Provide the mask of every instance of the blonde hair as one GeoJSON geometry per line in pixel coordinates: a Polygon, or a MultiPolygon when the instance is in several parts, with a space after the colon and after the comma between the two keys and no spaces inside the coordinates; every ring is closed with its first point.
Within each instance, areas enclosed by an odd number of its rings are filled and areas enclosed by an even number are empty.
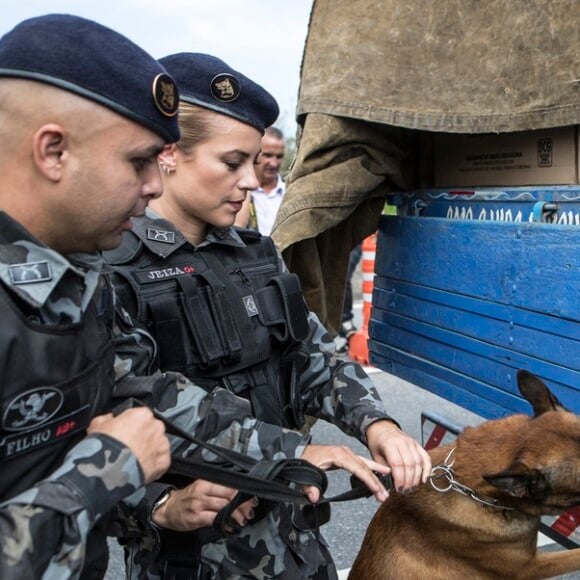
{"type": "Polygon", "coordinates": [[[185,153],[189,153],[198,145],[207,139],[211,135],[212,121],[216,113],[208,109],[181,101],[179,105],[179,124],[181,135],[181,139],[177,142],[177,146],[185,153]]]}

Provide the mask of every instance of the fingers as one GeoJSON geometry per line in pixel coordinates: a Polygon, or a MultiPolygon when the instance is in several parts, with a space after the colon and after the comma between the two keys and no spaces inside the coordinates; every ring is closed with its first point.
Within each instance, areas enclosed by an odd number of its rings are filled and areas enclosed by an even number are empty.
{"type": "MultiPolygon", "coordinates": [[[[217,514],[237,495],[237,490],[203,480],[195,480],[188,487],[173,491],[168,502],[155,512],[155,523],[161,527],[179,531],[191,531],[199,528],[213,525],[217,514]]],[[[238,506],[231,516],[232,523],[240,527],[244,526],[255,517],[254,509],[258,501],[254,498],[238,506]]]]}
{"type": "MultiPolygon", "coordinates": [[[[350,472],[363,482],[379,502],[385,501],[389,494],[372,470],[382,473],[387,473],[391,470],[383,464],[362,457],[355,454],[350,448],[343,446],[310,445],[305,448],[302,458],[325,470],[329,470],[338,468],[342,468],[350,472]]],[[[308,489],[307,495],[310,499],[314,492],[308,489]]]]}
{"type": "Polygon", "coordinates": [[[360,456],[353,456],[357,459],[349,463],[344,467],[365,484],[365,485],[373,494],[377,501],[382,502],[388,498],[388,492],[372,470],[382,473],[387,473],[391,470],[386,466],[360,456]]]}
{"type": "Polygon", "coordinates": [[[240,505],[234,513],[239,515],[244,523],[240,523],[237,519],[239,525],[244,525],[254,518],[255,514],[254,509],[258,504],[257,498],[253,498],[252,500],[249,500],[240,505]]]}
{"type": "Polygon", "coordinates": [[[169,441],[165,434],[165,428],[162,422],[154,418],[151,409],[140,407],[127,410],[115,417],[111,415],[105,415],[94,418],[89,426],[90,433],[103,433],[118,440],[131,449],[138,460],[144,474],[145,482],[148,483],[157,479],[169,468],[171,459],[169,441]]]}
{"type": "Polygon", "coordinates": [[[248,501],[241,505],[233,512],[231,517],[235,522],[238,526],[242,527],[246,525],[249,521],[253,519],[255,514],[254,511],[252,501],[248,501]]]}
{"type": "Polygon", "coordinates": [[[304,493],[308,499],[311,503],[317,503],[320,499],[320,491],[317,487],[313,486],[305,486],[304,489],[304,493]]]}
{"type": "Polygon", "coordinates": [[[422,482],[426,482],[431,472],[431,461],[428,454],[417,441],[403,432],[390,421],[380,421],[371,425],[367,431],[367,436],[369,447],[374,458],[385,463],[391,467],[393,480],[395,487],[398,491],[412,490],[422,482]]]}
{"type": "Polygon", "coordinates": [[[189,489],[193,490],[201,502],[202,497],[208,500],[213,498],[225,500],[226,503],[233,499],[237,493],[237,490],[218,484],[203,480],[197,480],[189,486],[189,489]]]}
{"type": "Polygon", "coordinates": [[[100,426],[101,426],[113,418],[113,413],[108,413],[110,414],[106,414],[94,417],[91,421],[87,429],[87,433],[97,432],[100,426]]]}
{"type": "Polygon", "coordinates": [[[418,486],[421,482],[425,483],[431,472],[431,462],[428,453],[411,438],[407,438],[407,440],[398,441],[396,446],[389,450],[387,459],[392,468],[393,478],[395,486],[398,491],[404,491],[413,489],[418,486]]]}

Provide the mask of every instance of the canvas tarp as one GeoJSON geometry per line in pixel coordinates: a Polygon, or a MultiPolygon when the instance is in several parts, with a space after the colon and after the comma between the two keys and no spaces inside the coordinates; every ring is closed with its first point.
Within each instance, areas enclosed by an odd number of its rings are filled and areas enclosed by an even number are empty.
{"type": "Polygon", "coordinates": [[[333,332],[339,324],[348,254],[353,246],[375,230],[386,196],[393,191],[414,187],[418,131],[433,131],[472,133],[505,132],[578,124],[580,120],[580,46],[578,31],[580,1],[568,0],[314,0],[303,60],[297,114],[300,127],[297,156],[287,179],[287,192],[279,213],[273,235],[291,270],[299,274],[309,305],[333,332]]]}

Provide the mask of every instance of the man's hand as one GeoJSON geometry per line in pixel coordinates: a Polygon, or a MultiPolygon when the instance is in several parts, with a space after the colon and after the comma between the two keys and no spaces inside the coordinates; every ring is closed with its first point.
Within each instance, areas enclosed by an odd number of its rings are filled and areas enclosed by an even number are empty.
{"type": "MultiPolygon", "coordinates": [[[[177,531],[189,531],[212,525],[218,512],[227,505],[236,494],[237,490],[203,480],[197,480],[185,488],[172,491],[168,500],[156,510],[153,516],[154,523],[160,527],[177,531]]],[[[240,526],[246,525],[254,516],[253,506],[257,505],[257,500],[253,499],[246,502],[238,507],[232,514],[233,520],[240,526]]]]}
{"type": "Polygon", "coordinates": [[[155,418],[150,409],[142,407],[127,410],[115,417],[111,413],[93,418],[87,430],[88,433],[102,433],[114,438],[128,447],[135,455],[144,473],[145,483],[149,483],[157,479],[168,470],[171,461],[169,441],[165,434],[165,427],[163,423],[155,418]]]}
{"type": "MultiPolygon", "coordinates": [[[[307,445],[301,458],[326,471],[341,468],[348,471],[362,481],[378,501],[382,502],[388,498],[388,493],[373,471],[387,475],[391,471],[387,466],[357,455],[349,448],[345,446],[323,445],[307,445]]],[[[312,503],[316,503],[320,498],[319,489],[308,485],[305,489],[305,494],[312,503]]]]}
{"type": "Polygon", "coordinates": [[[376,461],[390,466],[395,489],[402,491],[413,489],[421,482],[425,483],[431,473],[431,461],[429,455],[416,440],[403,432],[393,423],[387,420],[380,420],[370,425],[366,434],[369,450],[376,461]]]}

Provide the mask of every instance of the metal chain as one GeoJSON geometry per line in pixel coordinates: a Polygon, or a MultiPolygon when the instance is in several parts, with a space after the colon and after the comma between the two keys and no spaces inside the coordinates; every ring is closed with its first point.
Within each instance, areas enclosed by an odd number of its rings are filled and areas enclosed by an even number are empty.
{"type": "Polygon", "coordinates": [[[443,493],[450,491],[454,491],[470,498],[484,505],[498,509],[514,511],[514,508],[507,506],[503,506],[494,498],[477,493],[476,491],[461,483],[456,478],[456,472],[452,469],[456,459],[451,460],[457,448],[453,448],[448,455],[442,464],[433,467],[429,480],[432,488],[438,492],[443,493]],[[436,480],[444,479],[443,485],[436,480]]]}

